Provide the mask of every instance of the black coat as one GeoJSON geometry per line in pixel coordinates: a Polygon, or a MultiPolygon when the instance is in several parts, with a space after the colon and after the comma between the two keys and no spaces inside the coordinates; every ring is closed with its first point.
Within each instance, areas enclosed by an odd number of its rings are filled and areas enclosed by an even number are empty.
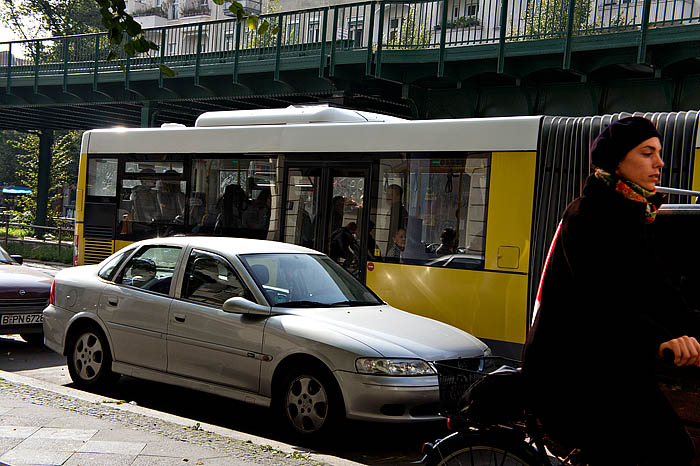
{"type": "Polygon", "coordinates": [[[523,353],[523,371],[532,407],[540,416],[545,426],[555,438],[588,451],[595,457],[614,458],[618,453],[624,457],[617,464],[685,464],[685,460],[675,463],[667,458],[657,461],[649,450],[660,443],[666,444],[658,449],[662,456],[672,442],[683,458],[689,456],[688,438],[677,417],[657,386],[653,372],[659,344],[682,335],[700,335],[700,313],[688,308],[680,296],[658,272],[659,268],[650,241],[653,225],[645,223],[645,204],[626,199],[592,175],[587,181],[582,196],[568,206],[542,282],[539,311],[527,338],[523,353]],[[627,461],[631,450],[640,454],[639,460],[627,461]]]}

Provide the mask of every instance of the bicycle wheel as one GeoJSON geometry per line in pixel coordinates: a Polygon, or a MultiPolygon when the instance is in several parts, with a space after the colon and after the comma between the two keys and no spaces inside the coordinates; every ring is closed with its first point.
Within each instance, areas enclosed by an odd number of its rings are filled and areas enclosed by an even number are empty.
{"type": "Polygon", "coordinates": [[[516,442],[511,439],[487,435],[457,435],[436,444],[426,463],[427,466],[543,466],[530,446],[523,442],[516,442]]]}

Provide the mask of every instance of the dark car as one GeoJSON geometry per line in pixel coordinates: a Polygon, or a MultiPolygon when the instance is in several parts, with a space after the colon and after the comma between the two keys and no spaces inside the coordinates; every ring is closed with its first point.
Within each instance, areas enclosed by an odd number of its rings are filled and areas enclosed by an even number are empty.
{"type": "Polygon", "coordinates": [[[53,277],[49,274],[24,265],[21,256],[11,256],[0,246],[0,334],[20,334],[25,341],[34,344],[43,343],[42,318],[42,311],[48,304],[53,277]]]}

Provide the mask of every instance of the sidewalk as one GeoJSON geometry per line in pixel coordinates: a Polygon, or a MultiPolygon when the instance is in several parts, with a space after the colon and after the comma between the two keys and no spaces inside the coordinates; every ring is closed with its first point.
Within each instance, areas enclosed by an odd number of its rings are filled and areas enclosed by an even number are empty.
{"type": "Polygon", "coordinates": [[[205,465],[210,466],[235,466],[252,465],[275,466],[361,466],[355,462],[299,450],[289,445],[176,416],[65,387],[0,370],[0,465],[127,466],[205,465]]]}

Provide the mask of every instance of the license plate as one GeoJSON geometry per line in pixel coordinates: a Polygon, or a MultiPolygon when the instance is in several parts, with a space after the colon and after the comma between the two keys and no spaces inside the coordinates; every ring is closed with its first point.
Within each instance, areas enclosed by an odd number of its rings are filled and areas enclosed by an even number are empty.
{"type": "Polygon", "coordinates": [[[43,314],[6,314],[1,316],[0,317],[0,325],[6,326],[13,325],[22,325],[39,324],[43,322],[43,314]]]}

